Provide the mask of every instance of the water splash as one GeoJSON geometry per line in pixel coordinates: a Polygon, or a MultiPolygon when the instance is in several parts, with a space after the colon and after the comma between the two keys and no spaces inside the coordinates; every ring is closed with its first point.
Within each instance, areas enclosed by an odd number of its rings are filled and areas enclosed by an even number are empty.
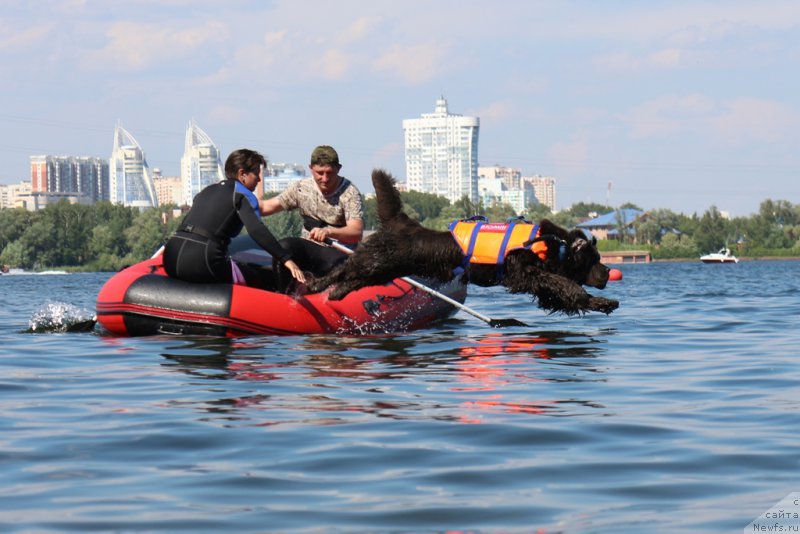
{"type": "Polygon", "coordinates": [[[92,312],[78,307],[68,303],[58,302],[47,302],[37,310],[33,314],[29,320],[29,329],[26,331],[31,333],[52,332],[87,331],[91,330],[94,326],[95,320],[92,312]]]}

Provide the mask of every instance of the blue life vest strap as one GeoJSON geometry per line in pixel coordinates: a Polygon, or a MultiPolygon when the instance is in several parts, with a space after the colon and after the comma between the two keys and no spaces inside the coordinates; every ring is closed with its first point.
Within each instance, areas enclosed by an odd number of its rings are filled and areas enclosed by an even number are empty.
{"type": "Polygon", "coordinates": [[[477,237],[480,229],[488,220],[482,216],[474,216],[467,219],[455,220],[449,224],[449,230],[453,233],[456,226],[459,222],[471,221],[475,221],[476,223],[470,236],[469,242],[466,253],[464,255],[460,267],[465,270],[469,264],[471,258],[474,252],[474,249],[477,241],[477,237]]]}

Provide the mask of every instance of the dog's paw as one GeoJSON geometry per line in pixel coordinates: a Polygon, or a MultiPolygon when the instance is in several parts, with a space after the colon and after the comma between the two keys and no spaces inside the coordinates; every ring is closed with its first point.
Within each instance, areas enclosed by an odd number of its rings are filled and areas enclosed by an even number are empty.
{"type": "Polygon", "coordinates": [[[600,297],[591,297],[589,303],[588,309],[592,311],[596,311],[604,313],[607,315],[611,313],[619,307],[619,302],[616,300],[608,299],[600,297]]]}
{"type": "Polygon", "coordinates": [[[338,286],[333,286],[333,288],[328,295],[328,299],[334,301],[340,301],[351,292],[346,287],[338,286]]]}
{"type": "Polygon", "coordinates": [[[309,293],[318,293],[323,291],[329,286],[325,281],[318,278],[313,278],[306,281],[306,286],[309,293]]]}

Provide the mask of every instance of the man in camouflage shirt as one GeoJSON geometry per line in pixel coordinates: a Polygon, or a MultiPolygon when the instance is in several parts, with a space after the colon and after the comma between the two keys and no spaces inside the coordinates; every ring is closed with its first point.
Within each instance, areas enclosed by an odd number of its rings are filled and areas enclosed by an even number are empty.
{"type": "Polygon", "coordinates": [[[317,276],[324,274],[346,258],[347,254],[325,245],[326,239],[334,239],[347,244],[356,244],[363,238],[363,200],[361,194],[354,184],[338,174],[341,168],[337,152],[331,146],[323,145],[315,148],[311,155],[310,168],[312,177],[294,183],[276,197],[261,201],[261,209],[263,216],[286,210],[298,210],[303,219],[302,238],[286,238],[281,241],[282,246],[291,252],[294,260],[301,268],[317,276]]]}

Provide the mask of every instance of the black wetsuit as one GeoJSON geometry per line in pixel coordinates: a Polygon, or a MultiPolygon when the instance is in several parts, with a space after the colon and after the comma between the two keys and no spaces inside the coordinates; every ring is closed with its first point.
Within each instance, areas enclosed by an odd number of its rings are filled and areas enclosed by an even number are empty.
{"type": "MultiPolygon", "coordinates": [[[[226,180],[207,187],[195,196],[192,207],[185,217],[180,228],[167,242],[163,256],[165,270],[169,276],[192,282],[232,283],[233,278],[228,246],[231,239],[239,234],[244,226],[256,243],[272,255],[274,259],[282,263],[290,258],[290,253],[283,248],[261,220],[258,201],[253,193],[236,180],[226,180]]],[[[239,266],[249,285],[261,285],[258,274],[243,265],[239,266]]]]}

